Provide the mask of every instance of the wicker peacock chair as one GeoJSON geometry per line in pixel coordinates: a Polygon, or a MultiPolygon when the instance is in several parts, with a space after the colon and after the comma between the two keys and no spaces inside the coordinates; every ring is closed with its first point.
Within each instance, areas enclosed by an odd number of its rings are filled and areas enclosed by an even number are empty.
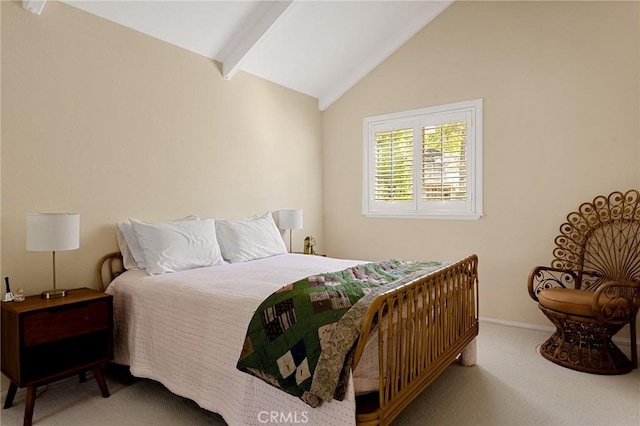
{"type": "Polygon", "coordinates": [[[541,354],[553,362],[572,369],[597,374],[624,374],[637,367],[636,318],[640,305],[640,194],[636,189],[625,192],[614,192],[607,196],[598,196],[592,202],[582,204],[577,211],[569,214],[566,222],[560,228],[561,235],[555,239],[554,259],[550,267],[537,267],[532,270],[528,283],[530,297],[539,302],[539,309],[556,325],[556,332],[540,347],[541,354]],[[626,324],[630,324],[631,361],[610,339],[626,324]]]}

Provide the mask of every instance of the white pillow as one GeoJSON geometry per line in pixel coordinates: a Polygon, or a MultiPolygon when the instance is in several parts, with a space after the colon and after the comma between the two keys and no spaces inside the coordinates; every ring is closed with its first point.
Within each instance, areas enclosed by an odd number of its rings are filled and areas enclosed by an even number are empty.
{"type": "Polygon", "coordinates": [[[271,212],[268,212],[263,215],[238,220],[228,221],[215,221],[216,232],[223,258],[232,263],[241,262],[263,258],[288,252],[278,229],[272,217],[271,212]]]}
{"type": "Polygon", "coordinates": [[[199,267],[216,265],[223,262],[219,246],[217,242],[215,224],[214,219],[180,221],[160,223],[148,223],[131,219],[132,228],[144,255],[147,272],[152,275],[173,272],[199,267]]]}
{"type": "MultiPolygon", "coordinates": [[[[126,233],[130,234],[130,238],[140,251],[139,246],[133,232],[130,222],[118,222],[116,225],[116,234],[118,246],[123,257],[123,265],[126,270],[135,270],[140,269],[130,249],[130,245],[124,235],[126,233]]],[[[139,256],[142,256],[141,251],[139,256]]]]}
{"type": "MultiPolygon", "coordinates": [[[[134,270],[138,269],[142,270],[146,270],[146,262],[141,248],[131,226],[131,220],[116,223],[116,234],[120,250],[123,257],[123,262],[126,270],[134,270]]],[[[199,216],[195,215],[188,216],[174,221],[200,220],[199,216]]]]}

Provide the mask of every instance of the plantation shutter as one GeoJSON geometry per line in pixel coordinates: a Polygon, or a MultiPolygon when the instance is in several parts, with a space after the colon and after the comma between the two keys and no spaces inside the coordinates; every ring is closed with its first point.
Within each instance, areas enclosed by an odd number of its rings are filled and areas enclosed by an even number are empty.
{"type": "Polygon", "coordinates": [[[467,151],[468,147],[467,140],[467,121],[459,121],[422,127],[422,160],[421,199],[428,202],[441,201],[467,201],[467,151]]]}
{"type": "Polygon", "coordinates": [[[399,129],[376,131],[375,138],[374,161],[375,165],[374,184],[374,201],[379,202],[412,202],[414,197],[413,135],[413,127],[399,129]]]}

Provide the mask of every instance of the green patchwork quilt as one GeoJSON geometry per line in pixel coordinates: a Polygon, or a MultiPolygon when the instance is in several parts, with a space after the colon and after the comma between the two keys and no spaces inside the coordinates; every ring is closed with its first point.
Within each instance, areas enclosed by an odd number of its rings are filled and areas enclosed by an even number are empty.
{"type": "Polygon", "coordinates": [[[251,319],[237,368],[302,399],[315,408],[323,401],[342,400],[344,396],[354,349],[368,307],[378,294],[444,267],[446,263],[432,262],[391,260],[355,266],[342,271],[311,276],[286,286],[269,296],[258,308],[251,319]]]}

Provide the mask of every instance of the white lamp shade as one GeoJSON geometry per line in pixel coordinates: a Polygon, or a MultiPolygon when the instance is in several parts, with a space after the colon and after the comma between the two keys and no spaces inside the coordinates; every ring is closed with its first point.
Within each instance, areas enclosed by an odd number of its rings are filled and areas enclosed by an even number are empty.
{"type": "Polygon", "coordinates": [[[27,213],[27,240],[26,249],[29,251],[56,251],[73,250],[79,248],[79,239],[80,221],[79,214],[73,213],[27,213]]]}
{"type": "Polygon", "coordinates": [[[278,215],[279,224],[279,228],[283,230],[299,229],[303,229],[303,210],[279,210],[278,215]]]}

